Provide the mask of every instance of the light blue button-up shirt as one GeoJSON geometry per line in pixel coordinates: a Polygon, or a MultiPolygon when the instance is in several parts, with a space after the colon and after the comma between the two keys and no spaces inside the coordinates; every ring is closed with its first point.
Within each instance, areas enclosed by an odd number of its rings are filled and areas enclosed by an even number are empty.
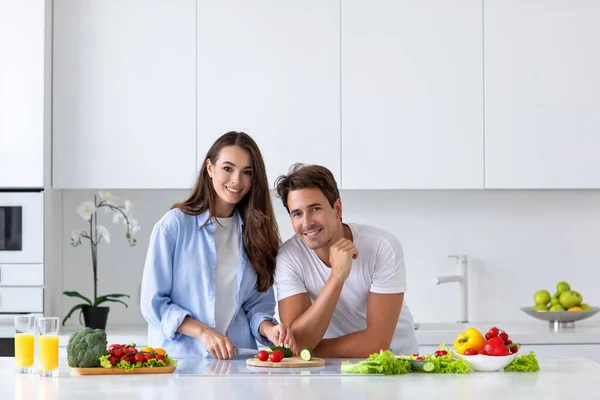
{"type": "MultiPolygon", "coordinates": [[[[141,311],[148,324],[148,346],[164,348],[174,358],[203,357],[210,355],[199,339],[181,334],[176,331],[187,315],[211,328],[215,329],[215,302],[217,258],[214,237],[216,223],[213,217],[208,223],[209,211],[197,216],[188,216],[178,209],[173,209],[166,213],[154,226],[151,236],[142,279],[141,298],[141,311]]],[[[237,309],[226,333],[235,347],[257,349],[257,340],[264,345],[273,345],[269,340],[258,332],[259,325],[266,320],[277,323],[273,317],[275,305],[273,287],[264,293],[257,290],[257,275],[249,261],[243,247],[240,234],[240,258],[237,268],[237,309]]],[[[243,225],[237,209],[234,215],[240,225],[240,233],[243,225]]]]}

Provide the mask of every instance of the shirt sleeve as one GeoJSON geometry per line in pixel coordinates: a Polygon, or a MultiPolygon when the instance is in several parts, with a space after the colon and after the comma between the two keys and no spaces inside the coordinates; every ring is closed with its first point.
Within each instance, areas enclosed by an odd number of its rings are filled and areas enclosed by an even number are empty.
{"type": "Polygon", "coordinates": [[[403,293],[407,290],[406,279],[406,271],[405,267],[403,249],[399,241],[394,238],[385,238],[381,243],[377,253],[373,276],[370,289],[370,292],[384,294],[403,293]]]}
{"type": "Polygon", "coordinates": [[[255,339],[260,343],[267,346],[273,346],[274,344],[265,337],[259,333],[259,328],[263,321],[270,321],[275,325],[279,324],[274,317],[275,303],[273,288],[269,288],[266,292],[258,292],[256,285],[250,297],[242,304],[242,308],[246,314],[249,322],[251,331],[255,339]]]}
{"type": "Polygon", "coordinates": [[[280,253],[277,257],[276,263],[275,280],[275,286],[277,301],[280,301],[288,297],[301,293],[307,293],[307,292],[304,282],[297,266],[286,253],[280,253]]]}
{"type": "Polygon", "coordinates": [[[171,301],[170,295],[173,279],[173,257],[175,249],[175,238],[164,221],[160,221],[154,228],[151,235],[142,278],[140,306],[142,315],[149,324],[158,328],[164,337],[169,340],[175,340],[180,334],[177,330],[186,316],[190,317],[191,313],[171,301]]]}

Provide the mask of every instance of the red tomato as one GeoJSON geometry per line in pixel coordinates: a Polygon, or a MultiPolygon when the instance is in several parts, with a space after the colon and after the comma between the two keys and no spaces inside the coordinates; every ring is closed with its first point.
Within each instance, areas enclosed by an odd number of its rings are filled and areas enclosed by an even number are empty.
{"type": "Polygon", "coordinates": [[[506,343],[509,339],[509,335],[505,332],[501,332],[499,335],[503,340],[506,343]]]}
{"type": "Polygon", "coordinates": [[[125,355],[121,357],[121,361],[130,362],[131,360],[130,361],[130,356],[126,355],[125,355]]]}
{"type": "Polygon", "coordinates": [[[276,350],[271,353],[269,358],[271,362],[280,362],[283,358],[283,352],[279,351],[276,350]]]}
{"type": "Polygon", "coordinates": [[[110,352],[114,352],[113,351],[120,348],[121,346],[118,344],[112,344],[108,347],[108,351],[110,352]]]}
{"type": "Polygon", "coordinates": [[[114,350],[113,355],[118,358],[122,357],[124,354],[123,350],[120,348],[116,348],[118,349],[114,350]]]}
{"type": "Polygon", "coordinates": [[[133,356],[133,362],[136,363],[142,363],[146,361],[146,357],[145,359],[144,355],[138,353],[133,356]]]}
{"type": "Polygon", "coordinates": [[[415,360],[420,361],[424,361],[424,357],[420,356],[415,358],[417,359],[415,360]]]}
{"type": "Polygon", "coordinates": [[[517,353],[518,351],[518,346],[514,346],[514,347],[509,348],[510,352],[513,353],[517,353]]]}
{"type": "Polygon", "coordinates": [[[465,350],[464,355],[477,355],[477,351],[472,348],[469,348],[465,350]]]}
{"type": "Polygon", "coordinates": [[[110,362],[112,366],[116,366],[120,360],[116,357],[113,356],[109,358],[109,362],[110,362]]]}
{"type": "Polygon", "coordinates": [[[499,332],[499,329],[496,327],[492,327],[488,332],[488,333],[490,336],[490,338],[498,336],[499,332]]]}
{"type": "Polygon", "coordinates": [[[269,353],[267,351],[263,350],[260,350],[257,357],[260,361],[267,361],[269,358],[269,353]]]}
{"type": "Polygon", "coordinates": [[[156,354],[156,359],[158,360],[165,361],[165,358],[163,354],[156,354]]]}
{"type": "Polygon", "coordinates": [[[153,354],[147,353],[143,354],[143,355],[145,359],[145,361],[150,361],[148,360],[153,359],[155,358],[153,354]]]}

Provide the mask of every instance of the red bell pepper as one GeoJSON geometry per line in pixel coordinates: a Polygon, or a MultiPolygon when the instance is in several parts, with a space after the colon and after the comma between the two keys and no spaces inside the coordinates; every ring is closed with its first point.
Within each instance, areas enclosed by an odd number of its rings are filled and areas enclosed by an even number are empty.
{"type": "Polygon", "coordinates": [[[480,354],[491,356],[506,356],[510,354],[510,353],[504,342],[502,338],[497,336],[488,340],[480,350],[480,354]]]}

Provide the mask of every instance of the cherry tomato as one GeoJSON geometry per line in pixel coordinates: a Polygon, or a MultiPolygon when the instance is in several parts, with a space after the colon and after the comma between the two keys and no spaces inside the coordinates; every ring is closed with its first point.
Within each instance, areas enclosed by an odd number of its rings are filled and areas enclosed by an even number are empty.
{"type": "Polygon", "coordinates": [[[112,366],[116,366],[120,360],[116,357],[113,356],[109,358],[109,362],[110,362],[112,366]]]}
{"type": "Polygon", "coordinates": [[[469,348],[465,350],[464,355],[477,355],[477,351],[472,348],[469,348]]]}
{"type": "Polygon", "coordinates": [[[508,345],[513,343],[512,340],[509,339],[505,341],[505,344],[508,345]]]}
{"type": "Polygon", "coordinates": [[[120,348],[116,348],[118,349],[114,350],[113,355],[118,358],[122,357],[124,354],[123,350],[120,348]]]}
{"type": "Polygon", "coordinates": [[[271,362],[280,362],[283,358],[282,354],[284,353],[276,350],[271,353],[269,357],[271,362]]]}
{"type": "Polygon", "coordinates": [[[496,327],[492,327],[488,332],[488,333],[490,336],[490,338],[498,336],[499,332],[498,328],[496,327]]]}
{"type": "Polygon", "coordinates": [[[514,346],[514,347],[509,348],[509,351],[512,353],[517,353],[518,351],[518,346],[514,346]]]}
{"type": "Polygon", "coordinates": [[[269,357],[269,353],[267,351],[263,350],[260,350],[257,357],[260,361],[267,361],[269,357]]]}
{"type": "Polygon", "coordinates": [[[415,360],[420,361],[424,361],[424,357],[420,356],[415,358],[417,359],[415,360]]]}
{"type": "Polygon", "coordinates": [[[163,354],[158,353],[158,354],[155,355],[156,359],[158,360],[165,361],[165,358],[163,354]]]}
{"type": "Polygon", "coordinates": [[[485,336],[486,341],[490,339],[491,339],[491,337],[489,333],[486,333],[485,336]]]}
{"type": "Polygon", "coordinates": [[[146,361],[146,357],[145,359],[144,355],[138,353],[133,356],[133,359],[134,363],[142,363],[146,361]]]}
{"type": "Polygon", "coordinates": [[[503,340],[506,343],[509,339],[509,335],[505,332],[501,332],[499,335],[503,340]]]}

